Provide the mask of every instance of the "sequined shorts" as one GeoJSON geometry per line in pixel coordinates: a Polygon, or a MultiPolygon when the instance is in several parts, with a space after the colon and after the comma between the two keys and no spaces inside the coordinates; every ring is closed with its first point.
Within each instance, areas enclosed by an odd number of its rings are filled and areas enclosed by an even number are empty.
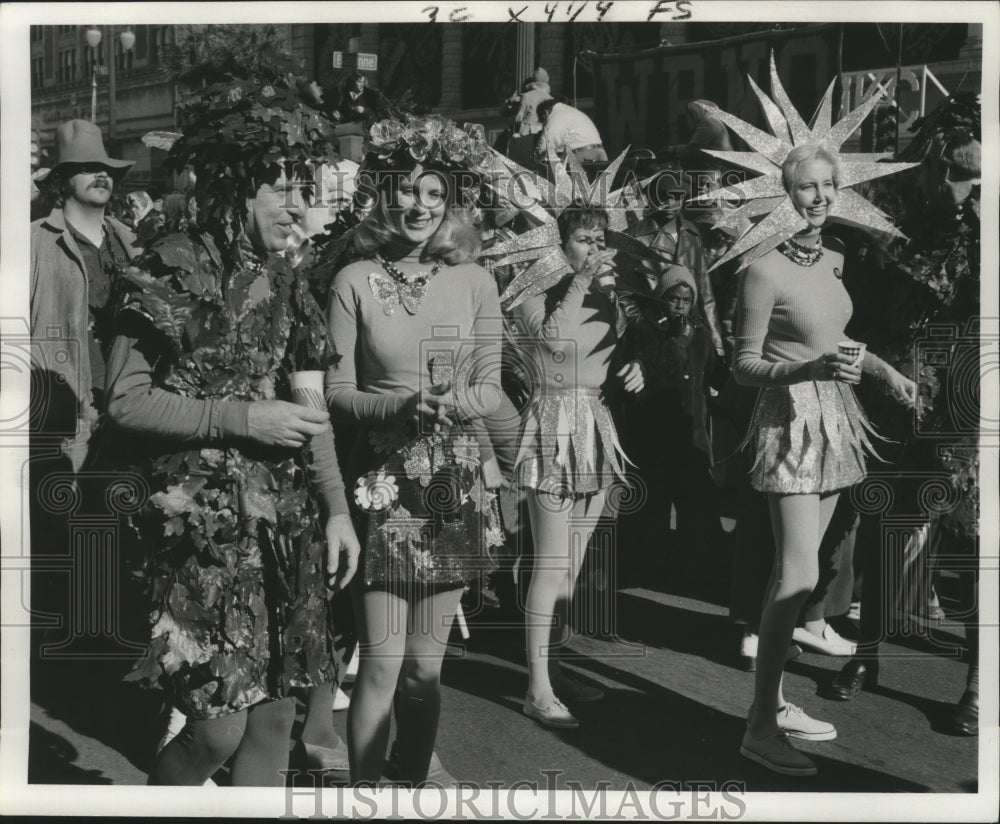
{"type": "Polygon", "coordinates": [[[751,485],[758,491],[789,494],[820,494],[850,487],[866,477],[866,453],[877,457],[870,436],[876,434],[850,386],[836,381],[809,381],[788,386],[763,388],[760,392],[744,444],[753,444],[756,457],[750,471],[751,485]]]}
{"type": "Polygon", "coordinates": [[[515,469],[517,481],[522,486],[565,497],[589,494],[608,488],[618,479],[625,481],[624,463],[628,461],[620,444],[613,420],[598,388],[554,389],[545,386],[532,402],[525,416],[519,453],[515,469]]]}

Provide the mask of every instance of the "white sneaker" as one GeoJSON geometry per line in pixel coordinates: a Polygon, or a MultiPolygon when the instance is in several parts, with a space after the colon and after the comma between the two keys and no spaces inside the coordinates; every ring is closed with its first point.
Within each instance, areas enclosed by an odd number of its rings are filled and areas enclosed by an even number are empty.
{"type": "Polygon", "coordinates": [[[788,703],[778,711],[777,718],[778,729],[790,737],[812,741],[824,741],[836,739],[837,735],[835,727],[830,723],[817,720],[810,717],[798,706],[788,703]]]}

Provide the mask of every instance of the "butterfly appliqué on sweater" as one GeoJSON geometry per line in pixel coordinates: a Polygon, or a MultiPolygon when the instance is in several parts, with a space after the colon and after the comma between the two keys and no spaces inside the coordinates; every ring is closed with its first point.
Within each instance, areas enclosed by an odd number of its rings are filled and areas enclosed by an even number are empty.
{"type": "Polygon", "coordinates": [[[369,274],[369,284],[376,300],[383,308],[384,314],[392,316],[397,306],[402,305],[410,315],[415,315],[427,290],[427,283],[424,279],[408,283],[399,283],[386,275],[379,272],[374,271],[369,274]]]}

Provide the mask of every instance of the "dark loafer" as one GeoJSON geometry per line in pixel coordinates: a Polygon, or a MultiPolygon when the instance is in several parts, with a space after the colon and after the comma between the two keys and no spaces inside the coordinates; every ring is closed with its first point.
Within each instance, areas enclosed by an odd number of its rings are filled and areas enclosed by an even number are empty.
{"type": "Polygon", "coordinates": [[[949,729],[953,734],[968,736],[978,736],[978,694],[966,691],[960,700],[953,708],[949,718],[949,729]]]}
{"type": "Polygon", "coordinates": [[[834,678],[831,684],[830,692],[832,697],[838,700],[851,700],[865,689],[871,689],[877,684],[878,676],[878,663],[874,661],[866,662],[855,658],[849,661],[834,678]]]}

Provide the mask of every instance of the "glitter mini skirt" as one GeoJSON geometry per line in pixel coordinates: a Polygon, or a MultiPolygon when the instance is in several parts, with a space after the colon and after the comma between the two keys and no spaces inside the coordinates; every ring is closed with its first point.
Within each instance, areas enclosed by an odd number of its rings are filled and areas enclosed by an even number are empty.
{"type": "Polygon", "coordinates": [[[618,480],[626,483],[624,464],[629,462],[622,448],[608,408],[597,388],[578,388],[558,389],[545,387],[535,397],[525,415],[515,473],[519,486],[540,490],[564,498],[590,494],[609,488],[618,480]]]}
{"type": "Polygon", "coordinates": [[[755,453],[750,473],[751,486],[759,491],[783,494],[823,494],[850,487],[866,477],[866,453],[877,458],[870,436],[877,436],[850,386],[838,381],[809,381],[788,386],[763,388],[760,392],[743,446],[753,445],[755,453]]]}

